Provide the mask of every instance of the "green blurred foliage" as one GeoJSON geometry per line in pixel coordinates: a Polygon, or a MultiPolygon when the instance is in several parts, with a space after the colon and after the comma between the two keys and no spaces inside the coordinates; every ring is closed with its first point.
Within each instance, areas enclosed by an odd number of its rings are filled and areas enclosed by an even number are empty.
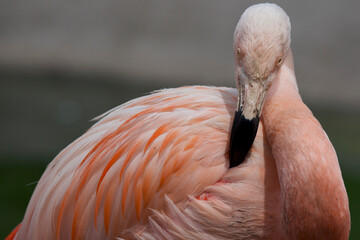
{"type": "Polygon", "coordinates": [[[43,161],[36,161],[32,158],[27,157],[23,157],[15,159],[11,157],[0,157],[0,190],[2,195],[0,199],[0,239],[4,239],[11,231],[14,228],[20,223],[24,215],[27,205],[39,179],[44,171],[47,164],[43,161]]]}

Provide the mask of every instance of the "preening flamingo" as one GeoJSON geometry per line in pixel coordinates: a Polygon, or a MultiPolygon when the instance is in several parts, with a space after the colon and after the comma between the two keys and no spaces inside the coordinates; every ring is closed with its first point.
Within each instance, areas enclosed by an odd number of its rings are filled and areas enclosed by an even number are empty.
{"type": "Polygon", "coordinates": [[[348,200],[336,154],[325,132],[300,97],[295,77],[290,41],[290,21],[285,12],[276,4],[258,4],[248,8],[241,17],[234,34],[235,65],[237,89],[219,87],[195,86],[161,90],[149,95],[132,100],[103,114],[95,125],[61,152],[48,166],[33,194],[22,222],[7,239],[116,239],[257,239],[349,239],[350,219],[348,200]]]}

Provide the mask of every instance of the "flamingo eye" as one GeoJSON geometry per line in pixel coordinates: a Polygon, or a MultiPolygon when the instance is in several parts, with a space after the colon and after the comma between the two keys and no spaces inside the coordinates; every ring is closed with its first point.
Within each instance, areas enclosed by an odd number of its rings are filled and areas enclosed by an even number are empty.
{"type": "Polygon", "coordinates": [[[282,65],[283,59],[282,57],[278,59],[276,63],[277,67],[280,67],[281,63],[282,65]]]}
{"type": "Polygon", "coordinates": [[[245,56],[243,55],[245,55],[243,51],[242,52],[240,48],[237,48],[236,51],[237,54],[240,60],[241,59],[245,56]]]}

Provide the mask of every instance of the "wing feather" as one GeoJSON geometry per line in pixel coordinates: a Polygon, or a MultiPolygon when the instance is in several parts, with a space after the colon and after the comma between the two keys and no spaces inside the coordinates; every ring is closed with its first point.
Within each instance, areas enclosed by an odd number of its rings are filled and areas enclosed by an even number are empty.
{"type": "Polygon", "coordinates": [[[97,118],[99,121],[82,136],[61,152],[49,165],[38,185],[29,204],[22,226],[19,230],[19,238],[27,236],[31,230],[31,239],[40,236],[44,238],[77,239],[85,237],[89,239],[119,237],[135,225],[149,224],[149,218],[154,210],[165,208],[166,196],[180,209],[186,204],[187,196],[197,197],[205,188],[217,182],[227,170],[227,155],[228,135],[237,96],[234,89],[197,86],[162,90],[126,103],[109,111],[97,118]],[[47,227],[52,230],[43,233],[47,227]]]}

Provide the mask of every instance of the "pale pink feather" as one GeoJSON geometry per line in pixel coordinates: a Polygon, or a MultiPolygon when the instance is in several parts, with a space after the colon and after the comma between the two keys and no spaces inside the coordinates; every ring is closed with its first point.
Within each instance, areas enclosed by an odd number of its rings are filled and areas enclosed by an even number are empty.
{"type": "MultiPolygon", "coordinates": [[[[20,227],[15,229],[9,239],[24,239],[207,239],[347,239],[349,235],[350,219],[348,200],[335,151],[322,127],[302,101],[299,94],[295,77],[291,50],[287,50],[286,59],[279,69],[265,100],[262,119],[254,142],[244,162],[237,167],[228,169],[229,133],[236,105],[237,90],[228,88],[196,86],[162,90],[131,101],[113,109],[99,117],[99,121],[82,136],[67,147],[50,163],[35,189],[20,227]]],[[[261,10],[263,6],[273,9],[288,21],[287,15],[275,5],[265,5],[254,7],[261,10]]],[[[249,62],[250,69],[259,67],[249,62]]],[[[271,61],[266,61],[266,70],[271,61]]],[[[251,13],[246,16],[256,16],[251,13]]]]}

